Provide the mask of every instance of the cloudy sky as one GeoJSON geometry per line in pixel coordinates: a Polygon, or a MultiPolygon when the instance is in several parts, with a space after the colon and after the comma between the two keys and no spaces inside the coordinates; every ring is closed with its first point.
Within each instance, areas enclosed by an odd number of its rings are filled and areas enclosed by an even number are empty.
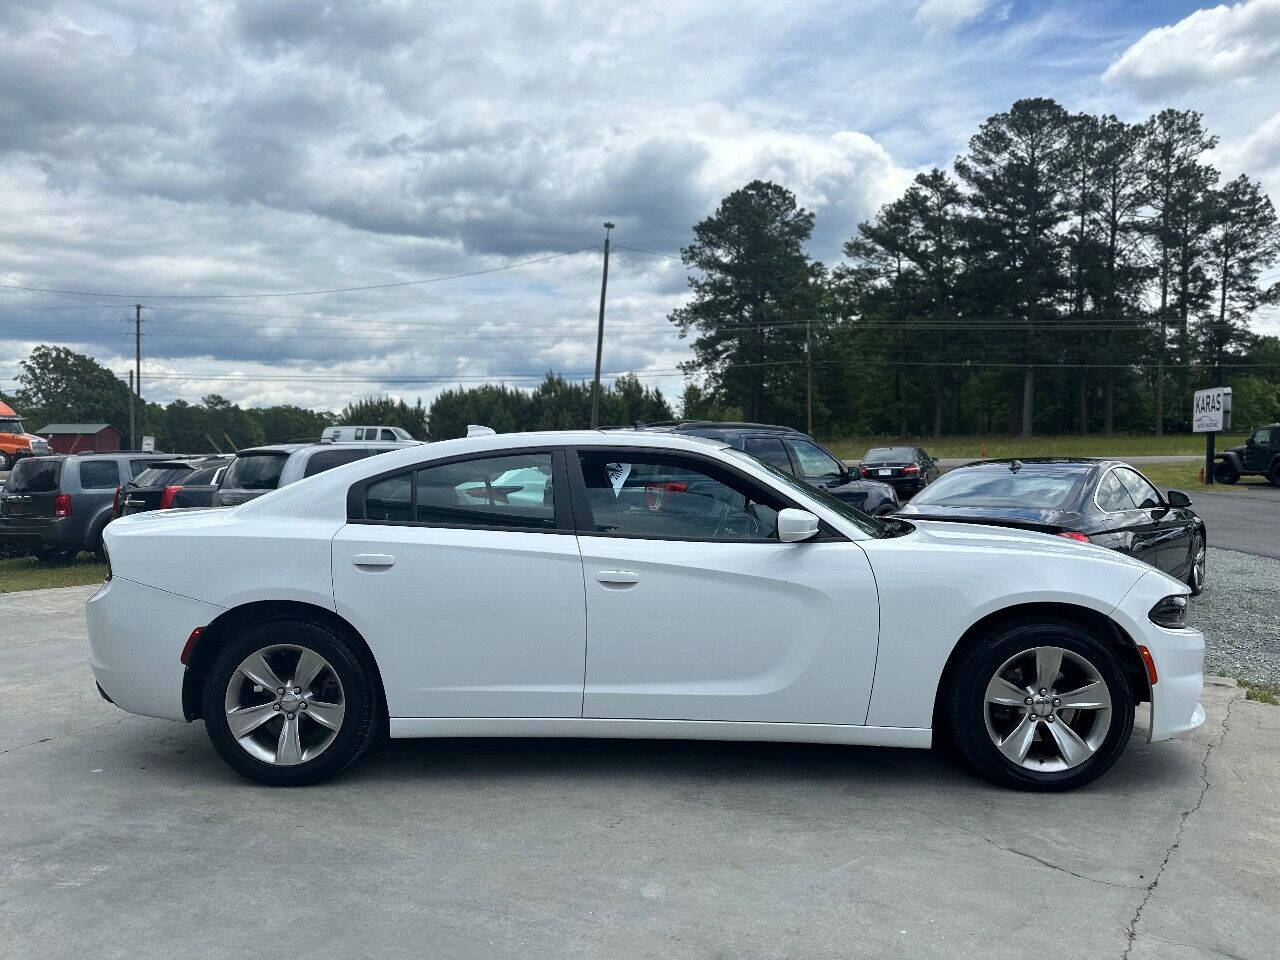
{"type": "Polygon", "coordinates": [[[1199,109],[1222,141],[1214,161],[1229,177],[1246,171],[1280,196],[1280,0],[1200,8],[1195,3],[1074,0],[758,0],[458,2],[403,0],[5,0],[0,6],[0,389],[12,389],[18,362],[36,342],[62,342],[124,372],[132,356],[132,303],[144,304],[144,394],[158,401],[216,391],[244,403],[294,402],[330,410],[371,391],[426,399],[450,384],[497,380],[526,385],[547,369],[590,376],[604,219],[618,224],[611,270],[605,373],[632,371],[678,395],[686,349],[664,318],[685,296],[685,271],[674,256],[722,195],[756,176],[784,183],[818,214],[812,254],[834,264],[843,239],[923,168],[950,164],[982,119],[1022,96],[1051,95],[1072,110],[1108,111],[1135,121],[1164,106],[1199,109]]]}

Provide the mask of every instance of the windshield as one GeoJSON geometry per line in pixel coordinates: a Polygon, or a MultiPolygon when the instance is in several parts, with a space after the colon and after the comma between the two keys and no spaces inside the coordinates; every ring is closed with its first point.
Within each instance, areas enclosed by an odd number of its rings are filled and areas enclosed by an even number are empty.
{"type": "Polygon", "coordinates": [[[15,494],[50,493],[58,490],[62,465],[62,459],[52,459],[37,458],[20,460],[14,467],[4,488],[6,493],[15,494]]]}
{"type": "Polygon", "coordinates": [[[785,487],[802,495],[816,500],[824,506],[855,525],[865,533],[875,538],[882,538],[888,536],[886,524],[828,493],[824,490],[810,485],[747,453],[730,448],[726,448],[722,451],[727,455],[765,469],[785,487]]]}
{"type": "Polygon", "coordinates": [[[159,466],[146,469],[131,482],[135,487],[156,486],[173,484],[188,477],[193,470],[187,466],[159,466]]]}
{"type": "Polygon", "coordinates": [[[893,447],[889,448],[871,448],[863,458],[864,463],[910,462],[914,460],[914,449],[906,447],[893,447]]]}
{"type": "Polygon", "coordinates": [[[1091,467],[1040,469],[1025,465],[1016,472],[1005,467],[961,468],[949,472],[917,494],[912,502],[912,506],[933,505],[1035,509],[1063,509],[1076,502],[1091,467]]]}
{"type": "Polygon", "coordinates": [[[5,433],[24,434],[25,430],[21,419],[8,417],[0,417],[0,433],[5,433]]]}
{"type": "Polygon", "coordinates": [[[287,455],[283,453],[253,453],[236,457],[224,477],[222,487],[229,489],[260,490],[271,490],[277,488],[287,455]]]}

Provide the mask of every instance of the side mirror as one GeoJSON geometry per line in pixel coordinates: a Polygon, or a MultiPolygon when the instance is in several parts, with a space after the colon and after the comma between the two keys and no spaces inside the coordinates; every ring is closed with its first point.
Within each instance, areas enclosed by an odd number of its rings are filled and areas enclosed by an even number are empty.
{"type": "Polygon", "coordinates": [[[1167,491],[1166,501],[1170,507],[1179,508],[1189,507],[1192,502],[1190,497],[1182,491],[1174,490],[1167,491]]]}
{"type": "Polygon", "coordinates": [[[819,533],[819,518],[807,511],[793,508],[785,508],[778,513],[777,522],[778,537],[781,542],[788,543],[804,541],[812,538],[819,533]]]}

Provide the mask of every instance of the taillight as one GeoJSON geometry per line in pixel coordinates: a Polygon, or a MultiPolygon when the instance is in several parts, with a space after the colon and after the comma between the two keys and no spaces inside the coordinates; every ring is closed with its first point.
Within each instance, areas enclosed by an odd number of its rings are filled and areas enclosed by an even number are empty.
{"type": "Polygon", "coordinates": [[[114,494],[112,512],[114,517],[119,517],[121,513],[120,501],[123,488],[121,486],[117,486],[114,494]]]}
{"type": "Polygon", "coordinates": [[[668,481],[666,482],[650,482],[646,484],[646,506],[652,511],[658,512],[664,509],[666,493],[687,492],[688,488],[688,482],[668,481]]]}
{"type": "Polygon", "coordinates": [[[1057,533],[1057,536],[1075,541],[1087,543],[1091,542],[1089,537],[1083,533],[1075,531],[1062,531],[1057,533]]]}
{"type": "Polygon", "coordinates": [[[159,503],[159,509],[168,509],[172,507],[176,496],[182,488],[180,485],[172,485],[164,487],[159,503]]]}
{"type": "Polygon", "coordinates": [[[918,474],[920,471],[920,466],[913,464],[909,464],[901,468],[903,474],[918,474]]]}
{"type": "Polygon", "coordinates": [[[872,473],[870,469],[866,467],[861,467],[860,473],[863,478],[867,478],[871,477],[872,473]]]}
{"type": "Polygon", "coordinates": [[[56,518],[67,518],[73,515],[72,499],[70,495],[66,494],[59,494],[54,497],[53,504],[53,516],[56,518]]]}

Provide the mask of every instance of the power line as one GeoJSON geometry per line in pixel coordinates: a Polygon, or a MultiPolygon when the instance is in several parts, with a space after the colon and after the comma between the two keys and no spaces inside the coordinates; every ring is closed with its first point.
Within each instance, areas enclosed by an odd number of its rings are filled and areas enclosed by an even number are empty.
{"type": "Polygon", "coordinates": [[[600,244],[591,244],[578,249],[543,257],[486,269],[409,281],[403,281],[338,288],[255,294],[144,294],[99,292],[43,288],[4,283],[0,287],[37,293],[142,300],[230,300],[280,298],[334,294],[414,286],[468,278],[506,271],[526,266],[548,262],[598,248],[600,244]]]}

